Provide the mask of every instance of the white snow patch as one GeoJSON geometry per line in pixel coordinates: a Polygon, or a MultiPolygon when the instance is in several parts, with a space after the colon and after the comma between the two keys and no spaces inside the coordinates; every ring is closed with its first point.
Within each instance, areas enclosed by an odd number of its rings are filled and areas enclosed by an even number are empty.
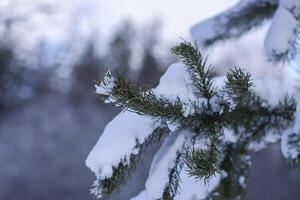
{"type": "Polygon", "coordinates": [[[191,34],[194,40],[198,42],[197,43],[198,46],[201,50],[205,48],[204,43],[204,41],[210,38],[212,38],[216,35],[216,31],[215,29],[216,25],[216,21],[211,19],[207,19],[209,20],[205,20],[191,27],[191,34]]]}
{"type": "Polygon", "coordinates": [[[200,49],[204,49],[205,47],[205,41],[207,41],[223,35],[225,34],[229,34],[233,36],[239,35],[239,30],[233,28],[229,31],[226,25],[228,22],[228,16],[232,15],[232,14],[240,11],[251,3],[257,0],[243,0],[241,1],[240,1],[235,5],[231,7],[223,12],[219,14],[202,21],[198,23],[193,26],[192,27],[190,31],[193,39],[196,41],[200,49]]]}
{"type": "Polygon", "coordinates": [[[113,170],[111,165],[105,165],[102,167],[101,174],[99,176],[100,179],[103,179],[111,177],[113,173],[113,170]]]}
{"type": "Polygon", "coordinates": [[[296,20],[291,12],[285,7],[281,5],[280,5],[274,15],[273,20],[266,37],[265,42],[265,46],[268,56],[272,58],[274,56],[287,53],[292,49],[291,44],[292,44],[295,37],[295,31],[297,27],[298,25],[299,27],[299,21],[296,20]]]}
{"type": "MultiPolygon", "coordinates": [[[[117,166],[120,161],[126,157],[128,160],[130,154],[136,152],[134,150],[137,138],[139,142],[143,142],[145,138],[151,134],[155,127],[152,119],[148,117],[126,111],[121,113],[110,122],[105,128],[104,132],[87,158],[86,165],[100,177],[109,177],[110,173],[102,171],[105,165],[117,166]]],[[[153,90],[158,95],[162,94],[171,99],[178,97],[184,102],[188,102],[196,99],[193,93],[194,89],[190,81],[190,76],[184,65],[180,63],[177,63],[170,66],[166,73],[163,75],[157,88],[153,90]]],[[[277,80],[265,77],[253,77],[255,85],[255,91],[266,99],[271,103],[276,103],[279,99],[283,97],[284,92],[283,85],[277,80]]],[[[113,79],[105,79],[106,84],[98,86],[107,90],[99,91],[103,94],[107,94],[113,85],[113,79]]],[[[224,85],[225,76],[214,78],[214,86],[220,88],[224,85]]],[[[177,127],[173,124],[169,124],[169,128],[174,131],[177,127]]],[[[233,141],[233,138],[226,138],[228,139],[233,141]]]]}
{"type": "Polygon", "coordinates": [[[135,155],[136,155],[140,152],[138,148],[136,148],[131,152],[135,155]]]}
{"type": "Polygon", "coordinates": [[[165,187],[169,180],[169,172],[174,166],[178,151],[181,151],[184,146],[187,145],[187,135],[191,135],[188,132],[178,131],[169,136],[163,144],[159,151],[156,154],[153,160],[148,178],[145,185],[146,195],[147,199],[152,200],[161,198],[165,187]]]}
{"type": "Polygon", "coordinates": [[[252,76],[253,81],[252,81],[254,84],[254,91],[260,96],[268,102],[268,103],[272,105],[276,105],[278,102],[278,101],[283,99],[286,94],[286,87],[283,81],[267,76],[252,76]]]}
{"type": "Polygon", "coordinates": [[[197,181],[192,177],[191,177],[187,174],[186,170],[182,170],[181,174],[180,175],[181,179],[180,190],[178,194],[176,195],[175,200],[181,200],[200,199],[205,199],[209,193],[219,185],[220,179],[221,176],[218,173],[210,179],[207,183],[202,180],[197,181]]]}
{"type": "Polygon", "coordinates": [[[106,169],[110,168],[107,166],[117,166],[121,160],[125,158],[128,160],[130,155],[134,150],[136,145],[136,139],[142,143],[146,137],[150,135],[154,129],[152,119],[148,117],[138,115],[129,111],[125,111],[116,116],[106,127],[103,133],[94,147],[90,153],[86,161],[86,165],[100,178],[109,178],[111,175],[111,171],[106,169]]]}
{"type": "MultiPolygon", "coordinates": [[[[146,137],[150,135],[157,126],[154,121],[149,117],[136,114],[128,111],[124,111],[114,118],[106,127],[103,133],[89,155],[86,161],[86,165],[100,178],[109,178],[111,175],[110,171],[102,168],[105,166],[117,166],[121,160],[126,159],[128,160],[131,153],[137,153],[136,147],[136,138],[141,144],[146,137]]],[[[184,65],[180,63],[177,63],[170,66],[165,74],[161,77],[160,84],[153,90],[157,95],[162,94],[171,99],[175,99],[177,96],[184,101],[188,101],[188,99],[194,99],[191,86],[188,84],[189,76],[184,65]]],[[[109,71],[104,80],[97,89],[100,94],[109,95],[113,86],[113,81],[109,71]]],[[[170,129],[176,129],[175,124],[174,127],[170,126],[170,129]]]]}
{"type": "Polygon", "coordinates": [[[300,1],[298,0],[280,0],[280,4],[286,8],[289,9],[293,9],[294,7],[294,11],[296,15],[297,13],[299,16],[300,12],[300,1]]]}
{"type": "Polygon", "coordinates": [[[237,142],[237,138],[233,131],[229,129],[225,128],[223,131],[224,137],[224,141],[226,142],[235,143],[237,142]]]}
{"type": "Polygon", "coordinates": [[[178,126],[179,125],[171,122],[169,122],[167,121],[166,123],[170,131],[173,132],[176,130],[177,130],[178,126]]]}
{"type": "Polygon", "coordinates": [[[245,186],[246,186],[246,180],[245,176],[241,176],[240,175],[239,180],[240,185],[245,186]]]}
{"type": "Polygon", "coordinates": [[[108,97],[105,101],[105,103],[110,103],[114,102],[114,100],[112,96],[111,97],[111,93],[115,85],[115,80],[110,71],[108,70],[105,74],[103,81],[98,85],[95,85],[97,95],[98,94],[108,96],[108,97]]]}
{"type": "MultiPolygon", "coordinates": [[[[181,179],[179,193],[175,196],[174,200],[188,200],[205,199],[209,193],[219,185],[221,175],[217,174],[214,176],[206,183],[202,180],[197,181],[196,182],[194,178],[189,176],[184,169],[183,169],[180,175],[181,179]]],[[[131,200],[155,200],[152,198],[148,198],[146,191],[147,190],[143,190],[135,197],[131,198],[131,200]]]]}
{"type": "Polygon", "coordinates": [[[297,103],[298,103],[297,106],[295,117],[295,122],[294,126],[284,131],[281,138],[281,151],[285,158],[290,159],[296,159],[300,154],[300,124],[298,123],[300,119],[300,96],[298,95],[296,99],[297,103]],[[297,140],[299,140],[298,142],[297,144],[297,140]],[[290,143],[292,142],[293,144],[290,143]]]}
{"type": "MultiPolygon", "coordinates": [[[[279,5],[273,17],[271,25],[265,38],[265,49],[269,58],[272,59],[276,59],[276,56],[284,56],[293,57],[294,51],[295,50],[293,46],[296,41],[297,37],[297,29],[299,32],[300,16],[300,0],[279,0],[279,5]]],[[[240,35],[242,29],[238,27],[242,25],[239,25],[228,30],[227,24],[229,19],[228,17],[242,11],[246,7],[251,3],[260,3],[256,0],[240,0],[237,4],[230,8],[219,14],[209,18],[195,25],[191,29],[191,33],[192,37],[197,43],[201,50],[204,50],[205,46],[205,42],[212,40],[221,36],[227,35],[230,37],[235,37],[240,35]]],[[[271,4],[277,3],[276,0],[269,0],[268,2],[271,4]]]]}
{"type": "Polygon", "coordinates": [[[99,184],[99,182],[100,181],[96,180],[94,181],[92,186],[93,186],[91,190],[90,188],[90,193],[94,195],[96,195],[94,196],[98,199],[102,198],[102,192],[101,188],[99,184]]]}
{"type": "Polygon", "coordinates": [[[170,66],[167,71],[161,78],[158,87],[153,90],[155,94],[159,95],[161,94],[169,98],[175,100],[178,96],[182,102],[187,102],[190,100],[195,100],[196,98],[193,93],[194,88],[192,86],[189,73],[186,69],[185,65],[181,63],[175,63],[170,66]]]}
{"type": "Polygon", "coordinates": [[[282,136],[281,141],[281,148],[282,154],[283,154],[285,158],[290,158],[292,157],[291,154],[294,154],[296,153],[294,152],[291,153],[290,150],[290,148],[288,142],[289,136],[291,133],[291,131],[285,131],[282,136]]]}

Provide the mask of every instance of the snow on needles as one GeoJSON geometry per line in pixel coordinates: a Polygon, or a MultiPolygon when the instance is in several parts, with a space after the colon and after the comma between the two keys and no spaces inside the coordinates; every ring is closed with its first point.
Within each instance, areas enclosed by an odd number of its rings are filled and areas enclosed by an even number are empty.
{"type": "MultiPolygon", "coordinates": [[[[143,143],[146,138],[157,128],[157,124],[152,118],[127,111],[123,111],[112,120],[106,127],[103,133],[89,155],[86,161],[86,165],[93,171],[100,180],[111,177],[113,168],[118,166],[119,162],[124,160],[128,163],[131,154],[136,154],[139,150],[136,146],[136,141],[143,143]]],[[[178,149],[182,148],[186,140],[186,134],[179,134],[175,131],[169,142],[165,140],[164,146],[157,154],[152,165],[150,174],[146,184],[146,191],[140,195],[147,197],[143,199],[151,200],[160,196],[163,188],[161,185],[165,185],[168,180],[168,171],[174,162],[174,158],[178,149]]],[[[178,96],[182,102],[188,102],[196,99],[193,93],[193,90],[189,74],[183,63],[177,63],[170,66],[165,74],[161,78],[159,85],[153,91],[157,96],[161,94],[171,99],[176,99],[178,96]]],[[[261,96],[268,100],[271,104],[276,103],[283,97],[285,92],[284,85],[277,80],[266,77],[253,77],[253,81],[255,86],[254,90],[261,96]]],[[[97,87],[97,93],[104,94],[108,94],[113,86],[113,79],[109,78],[97,87]]],[[[213,83],[216,88],[222,88],[224,84],[224,77],[215,77],[213,83]]],[[[225,138],[228,142],[235,142],[235,137],[226,131],[225,138]]],[[[199,181],[195,187],[204,191],[208,191],[212,189],[211,187],[198,188],[199,185],[205,184],[199,181]]],[[[216,177],[211,184],[212,187],[219,181],[216,177]]],[[[186,182],[193,182],[186,178],[186,182]]],[[[195,191],[195,195],[200,193],[195,191]]],[[[170,126],[170,129],[175,128],[170,126]]],[[[191,192],[188,193],[192,196],[191,192]]]]}
{"type": "MultiPolygon", "coordinates": [[[[210,192],[219,184],[220,180],[220,174],[217,174],[210,179],[208,183],[204,183],[204,181],[198,181],[196,182],[194,178],[187,174],[186,170],[184,169],[183,169],[180,174],[181,179],[180,182],[180,192],[175,196],[174,200],[188,200],[205,199],[210,192]]],[[[141,191],[136,197],[131,198],[131,200],[150,200],[147,195],[148,194],[146,190],[141,191]]]]}
{"type": "Polygon", "coordinates": [[[186,132],[182,131],[175,132],[169,137],[164,141],[164,143],[160,149],[156,154],[153,160],[150,171],[149,176],[146,182],[145,188],[147,199],[158,199],[163,196],[164,189],[168,182],[169,178],[169,171],[173,168],[175,164],[178,151],[181,151],[187,144],[187,138],[190,134],[186,132]]]}
{"type": "Polygon", "coordinates": [[[98,85],[95,85],[96,91],[96,93],[101,95],[108,96],[108,97],[105,101],[105,103],[112,103],[114,101],[112,97],[111,98],[111,93],[113,88],[115,84],[114,82],[115,80],[110,71],[108,70],[105,74],[105,75],[102,82],[98,85]]]}
{"type": "MultiPolygon", "coordinates": [[[[131,154],[136,152],[136,141],[142,144],[146,137],[150,135],[156,127],[156,123],[149,117],[136,114],[128,111],[124,111],[115,117],[106,127],[103,133],[89,155],[86,161],[86,165],[95,173],[98,178],[102,179],[111,177],[112,173],[111,169],[117,166],[121,160],[129,160],[131,154]]],[[[157,94],[163,94],[169,98],[174,100],[178,95],[184,102],[189,98],[195,98],[192,93],[192,89],[187,82],[189,76],[183,64],[178,63],[170,66],[166,73],[162,77],[158,86],[153,91],[157,94]]],[[[113,81],[109,71],[105,79],[97,88],[97,93],[105,95],[109,94],[113,86],[113,81]]]]}
{"type": "MultiPolygon", "coordinates": [[[[279,0],[279,5],[271,21],[271,25],[265,38],[265,48],[268,58],[276,61],[280,60],[293,59],[296,55],[299,44],[300,24],[300,0],[279,0]]],[[[236,4],[236,5],[220,14],[203,21],[195,25],[191,29],[191,34],[201,49],[209,45],[215,40],[220,40],[224,35],[228,38],[233,38],[238,37],[251,28],[244,24],[236,22],[236,24],[231,23],[231,26],[228,30],[228,24],[230,24],[230,17],[235,16],[239,12],[243,12],[247,7],[255,4],[260,5],[269,5],[276,4],[276,1],[272,0],[242,0],[236,4]]]]}
{"type": "Polygon", "coordinates": [[[282,134],[281,141],[281,149],[282,153],[286,159],[299,159],[300,157],[300,124],[298,123],[300,119],[300,97],[299,94],[296,98],[297,103],[298,101],[295,117],[295,122],[294,126],[288,129],[282,134]]]}
{"type": "Polygon", "coordinates": [[[296,0],[280,0],[279,6],[273,18],[272,23],[267,34],[265,41],[265,47],[268,55],[271,59],[277,56],[283,56],[289,54],[288,56],[295,56],[291,54],[293,54],[295,50],[294,44],[297,37],[297,29],[299,29],[300,21],[299,23],[300,11],[300,1],[296,0]]]}
{"type": "Polygon", "coordinates": [[[128,161],[131,153],[135,150],[136,142],[136,138],[139,142],[143,142],[145,138],[151,134],[155,127],[153,121],[148,117],[125,111],[116,116],[105,128],[104,132],[99,139],[97,143],[93,148],[88,157],[86,161],[86,165],[96,174],[98,178],[102,179],[106,178],[110,178],[112,174],[112,167],[117,166],[121,160],[125,159],[128,161]]]}

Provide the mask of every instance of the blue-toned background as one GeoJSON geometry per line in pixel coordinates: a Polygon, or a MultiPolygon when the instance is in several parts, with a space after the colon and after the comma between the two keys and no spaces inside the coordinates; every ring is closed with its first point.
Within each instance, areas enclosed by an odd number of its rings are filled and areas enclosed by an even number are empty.
{"type": "MultiPolygon", "coordinates": [[[[7,200],[73,200],[94,199],[88,192],[95,177],[85,165],[85,159],[100,135],[106,123],[114,117],[119,110],[110,105],[104,105],[94,92],[94,81],[98,81],[106,68],[121,68],[123,73],[134,82],[156,85],[169,64],[176,62],[176,58],[169,54],[169,48],[182,38],[189,40],[189,27],[195,23],[219,12],[237,2],[236,0],[213,0],[209,1],[193,0],[186,1],[174,0],[125,0],[0,0],[0,199],[7,200]]],[[[292,200],[299,196],[300,174],[299,170],[290,168],[284,161],[278,148],[274,147],[255,154],[251,173],[251,179],[247,199],[264,200],[278,200],[287,199],[292,200]]],[[[241,66],[258,75],[270,74],[278,77],[278,67],[267,62],[263,49],[263,37],[267,24],[263,28],[252,31],[241,39],[220,44],[206,53],[220,76],[230,67],[241,66]]],[[[145,157],[145,161],[139,166],[132,179],[119,192],[110,199],[125,200],[142,190],[152,155],[151,150],[145,157]]]]}

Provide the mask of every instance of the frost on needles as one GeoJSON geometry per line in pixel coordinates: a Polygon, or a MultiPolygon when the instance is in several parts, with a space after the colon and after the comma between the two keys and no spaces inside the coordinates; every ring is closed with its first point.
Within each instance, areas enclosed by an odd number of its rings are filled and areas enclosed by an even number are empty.
{"type": "MultiPolygon", "coordinates": [[[[271,141],[267,138],[280,138],[283,130],[287,128],[293,123],[296,104],[294,99],[286,96],[275,103],[271,103],[257,94],[255,90],[254,80],[248,72],[239,68],[234,68],[227,73],[226,77],[220,78],[214,77],[213,69],[208,65],[197,48],[188,42],[183,42],[170,50],[180,58],[183,64],[176,64],[171,67],[161,81],[158,87],[154,89],[134,84],[127,80],[119,73],[107,72],[102,83],[97,85],[97,92],[106,101],[122,107],[124,111],[107,126],[103,134],[87,159],[87,165],[98,175],[91,192],[100,198],[107,198],[115,191],[129,178],[137,163],[142,157],[143,152],[151,145],[165,138],[163,143],[153,160],[144,191],[134,199],[138,200],[147,199],[151,200],[158,199],[168,200],[177,199],[189,199],[193,197],[204,199],[239,199],[243,197],[248,180],[249,167],[251,162],[251,153],[258,150],[258,146],[266,145],[272,142],[276,144],[279,140],[271,141]],[[185,190],[185,184],[194,184],[203,183],[201,187],[197,186],[185,190]],[[189,197],[186,193],[194,192],[189,197]],[[187,183],[191,176],[193,180],[187,183]]],[[[296,162],[299,157],[299,149],[291,148],[293,144],[299,142],[299,137],[292,140],[282,140],[291,146],[285,145],[286,154],[293,153],[291,160],[296,162]]]]}

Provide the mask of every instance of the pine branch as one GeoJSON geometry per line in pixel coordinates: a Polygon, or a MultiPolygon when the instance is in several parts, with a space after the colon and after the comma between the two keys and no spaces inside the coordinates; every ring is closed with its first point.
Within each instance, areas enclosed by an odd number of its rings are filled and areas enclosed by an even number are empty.
{"type": "MultiPolygon", "coordinates": [[[[206,66],[206,62],[197,48],[186,41],[171,49],[173,53],[179,55],[190,74],[195,91],[199,98],[205,98],[206,102],[196,100],[187,102],[183,102],[178,98],[171,100],[162,95],[156,95],[151,89],[133,84],[125,79],[121,74],[117,73],[115,77],[108,71],[103,82],[97,86],[97,92],[104,96],[106,100],[138,114],[149,116],[161,121],[176,124],[178,129],[189,129],[192,138],[200,137],[211,140],[210,149],[206,150],[192,149],[184,155],[178,151],[174,167],[170,171],[169,182],[164,189],[163,199],[173,199],[178,192],[179,184],[179,173],[185,163],[189,174],[197,179],[209,180],[216,172],[224,171],[229,175],[222,178],[220,185],[210,195],[209,199],[222,199],[223,195],[229,199],[241,197],[246,185],[242,185],[239,179],[241,175],[246,178],[248,171],[249,145],[255,141],[262,142],[270,130],[279,131],[289,126],[294,120],[294,115],[296,108],[296,101],[292,98],[286,97],[276,105],[272,106],[254,92],[251,75],[244,70],[236,68],[227,73],[224,87],[219,89],[213,88],[213,72],[211,68],[206,66]],[[224,128],[232,130],[238,138],[237,142],[233,144],[221,141],[224,128]],[[185,113],[188,108],[194,112],[185,113]],[[222,146],[221,157],[218,151],[222,146]]],[[[122,160],[117,168],[114,168],[113,176],[109,179],[101,180],[100,185],[104,196],[108,197],[126,178],[128,173],[134,169],[135,164],[140,158],[140,154],[130,156],[129,165],[127,160],[122,160]]],[[[144,144],[137,146],[142,150],[155,141],[150,136],[144,144]]]]}
{"type": "Polygon", "coordinates": [[[224,91],[229,99],[231,99],[237,104],[243,104],[247,103],[246,100],[249,100],[251,95],[253,94],[252,88],[253,86],[250,73],[249,73],[242,69],[238,68],[235,67],[234,69],[230,69],[228,73],[227,71],[225,84],[224,89],[224,91]]]}
{"type": "Polygon", "coordinates": [[[216,150],[212,149],[195,149],[194,147],[186,151],[184,162],[185,160],[185,164],[187,167],[187,173],[191,176],[195,178],[197,180],[203,179],[205,181],[203,182],[208,182],[212,176],[214,176],[219,170],[220,172],[220,164],[218,159],[216,150]]]}
{"type": "Polygon", "coordinates": [[[222,170],[220,183],[208,196],[205,200],[221,200],[234,199],[238,200],[239,199],[243,199],[245,194],[248,178],[249,168],[251,163],[250,160],[250,156],[248,156],[245,148],[237,148],[229,145],[226,151],[226,155],[221,165],[222,170]]]}
{"type": "Polygon", "coordinates": [[[244,101],[248,102],[247,104],[234,107],[231,111],[225,111],[222,113],[224,120],[225,118],[224,126],[228,127],[233,130],[235,130],[236,134],[239,138],[239,142],[238,142],[240,146],[247,146],[253,141],[261,141],[266,135],[270,130],[276,130],[279,134],[285,128],[289,126],[293,123],[294,119],[294,115],[296,108],[296,103],[294,99],[286,97],[281,101],[277,105],[273,106],[268,105],[266,101],[262,99],[258,96],[253,93],[244,101]]]}
{"type": "Polygon", "coordinates": [[[127,80],[119,73],[117,72],[116,77],[112,77],[113,81],[113,86],[108,93],[101,93],[102,96],[107,99],[111,99],[115,104],[138,114],[147,115],[159,118],[163,120],[177,121],[178,119],[182,117],[182,109],[183,105],[179,99],[172,101],[165,97],[161,95],[155,95],[153,91],[149,88],[136,85],[132,84],[131,82],[127,80]]]}
{"type": "Polygon", "coordinates": [[[184,162],[183,162],[182,158],[183,156],[181,152],[177,152],[177,155],[174,166],[173,166],[169,172],[169,181],[167,185],[165,186],[162,198],[161,200],[173,200],[177,193],[178,193],[179,187],[180,177],[180,173],[183,167],[184,162]]]}
{"type": "Polygon", "coordinates": [[[219,41],[226,40],[239,37],[241,36],[255,27],[260,26],[266,20],[272,18],[278,6],[278,1],[260,0],[257,1],[248,1],[250,2],[242,1],[234,7],[215,17],[209,20],[214,20],[214,27],[216,34],[213,35],[213,37],[207,38],[203,41],[203,46],[210,46],[214,44],[219,41]]]}
{"type": "Polygon", "coordinates": [[[288,162],[294,166],[296,167],[300,166],[300,135],[296,133],[291,133],[293,134],[288,135],[287,142],[285,145],[286,151],[288,151],[289,152],[284,152],[290,154],[287,157],[288,162]]]}
{"type": "Polygon", "coordinates": [[[105,84],[101,83],[99,87],[104,87],[100,94],[104,97],[107,102],[112,102],[116,105],[141,115],[146,115],[152,117],[156,119],[164,122],[168,122],[179,125],[182,128],[187,128],[194,131],[198,129],[197,133],[204,128],[208,127],[210,123],[212,128],[215,124],[215,123],[219,118],[219,113],[212,113],[210,109],[207,108],[207,104],[203,105],[203,104],[200,105],[196,102],[191,101],[188,103],[184,103],[178,98],[172,101],[165,97],[161,95],[156,95],[151,89],[132,84],[131,82],[125,79],[122,75],[118,73],[114,78],[110,72],[109,72],[105,78],[104,77],[105,82],[110,82],[105,84]],[[187,106],[191,106],[196,112],[186,116],[183,113],[183,105],[187,106]]]}
{"type": "Polygon", "coordinates": [[[206,67],[206,62],[207,60],[203,58],[199,50],[198,49],[197,45],[193,46],[190,42],[186,42],[185,41],[170,49],[173,54],[179,55],[180,60],[181,58],[183,62],[186,66],[191,75],[191,78],[193,82],[193,84],[195,88],[195,92],[199,97],[203,97],[209,100],[211,99],[211,98],[215,93],[213,86],[212,87],[213,81],[213,72],[211,66],[206,67]]]}
{"type": "Polygon", "coordinates": [[[115,78],[110,73],[104,78],[105,82],[99,86],[104,87],[104,93],[101,89],[101,94],[107,99],[124,108],[142,115],[150,116],[159,120],[166,121],[179,125],[179,128],[187,128],[196,133],[202,133],[219,132],[224,126],[232,128],[238,127],[244,127],[245,130],[250,130],[262,121],[265,122],[267,120],[270,124],[263,129],[264,132],[267,128],[281,127],[286,126],[287,122],[293,120],[293,113],[295,110],[295,100],[287,98],[274,107],[269,106],[266,101],[261,98],[253,92],[251,78],[250,74],[241,69],[236,68],[228,72],[227,74],[224,88],[218,94],[212,86],[212,72],[210,68],[206,69],[205,65],[202,61],[202,57],[198,49],[185,41],[171,50],[180,56],[191,74],[196,91],[200,91],[200,94],[208,100],[206,104],[202,104],[192,101],[184,104],[178,97],[174,102],[161,95],[156,95],[151,89],[135,85],[128,81],[118,72],[115,78]],[[184,107],[191,107],[194,112],[184,116],[184,107]],[[218,97],[217,105],[213,105],[209,100],[214,95],[218,97]],[[220,110],[210,109],[217,106],[220,110]]]}
{"type": "Polygon", "coordinates": [[[113,173],[111,177],[107,179],[101,180],[96,180],[96,183],[93,189],[91,189],[91,193],[95,194],[95,195],[104,199],[106,199],[115,191],[119,189],[120,185],[124,183],[131,175],[133,171],[134,171],[137,164],[141,159],[144,152],[146,152],[149,147],[154,144],[157,144],[161,139],[161,138],[169,132],[168,128],[156,128],[158,129],[154,130],[152,134],[145,139],[144,143],[140,144],[138,140],[135,148],[139,151],[138,152],[137,154],[131,154],[129,160],[125,158],[119,162],[118,166],[113,168],[113,173]]]}

